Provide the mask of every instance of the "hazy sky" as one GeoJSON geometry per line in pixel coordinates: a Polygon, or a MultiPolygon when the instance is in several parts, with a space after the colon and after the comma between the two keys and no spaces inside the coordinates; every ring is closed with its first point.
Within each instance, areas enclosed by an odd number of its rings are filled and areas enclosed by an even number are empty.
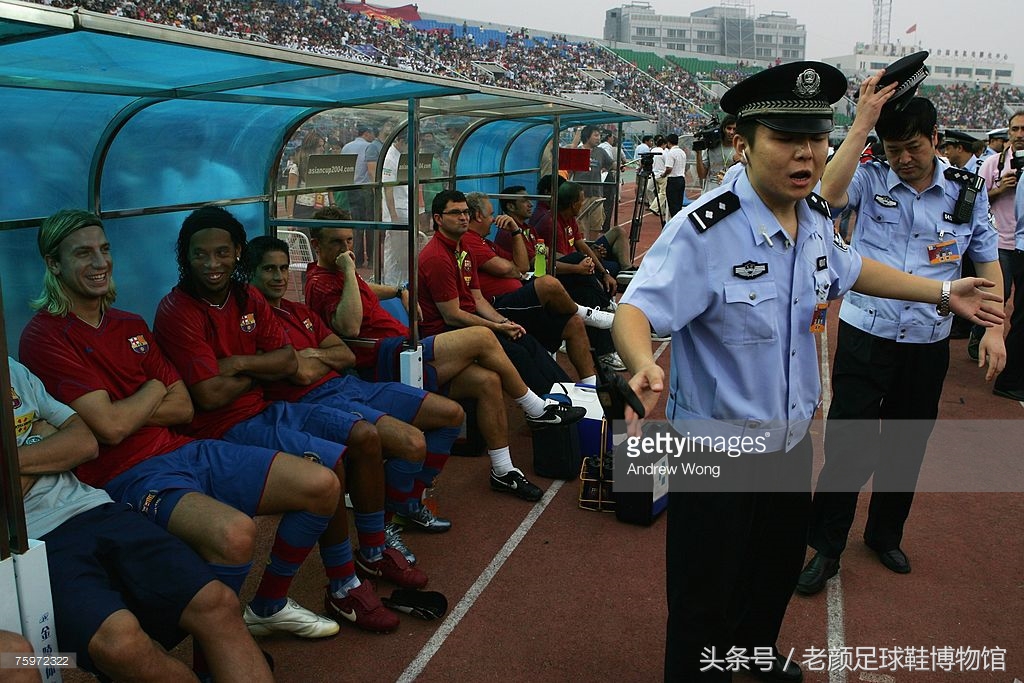
{"type": "MultiPolygon", "coordinates": [[[[990,0],[984,3],[954,0],[892,0],[890,37],[894,41],[916,44],[925,49],[943,48],[1008,54],[1015,65],[1015,81],[1024,84],[1024,29],[1020,24],[1020,0],[990,0]],[[918,31],[908,35],[904,32],[915,23],[918,31]]],[[[605,11],[625,3],[585,0],[416,0],[420,11],[602,38],[605,11]]],[[[872,35],[873,0],[764,0],[751,5],[755,16],[776,11],[787,12],[807,27],[807,57],[813,59],[850,53],[856,41],[870,42],[872,35]]],[[[718,0],[701,1],[697,0],[648,0],[656,13],[686,15],[694,11],[721,4],[718,0]]],[[[400,0],[370,0],[370,4],[393,6],[406,4],[400,0]]]]}

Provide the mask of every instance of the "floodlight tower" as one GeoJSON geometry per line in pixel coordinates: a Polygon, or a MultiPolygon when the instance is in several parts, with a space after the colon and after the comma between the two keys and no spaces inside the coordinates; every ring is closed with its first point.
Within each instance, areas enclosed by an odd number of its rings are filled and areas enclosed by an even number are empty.
{"type": "Polygon", "coordinates": [[[873,27],[872,42],[877,45],[886,45],[890,43],[890,32],[892,0],[873,0],[873,27]]]}

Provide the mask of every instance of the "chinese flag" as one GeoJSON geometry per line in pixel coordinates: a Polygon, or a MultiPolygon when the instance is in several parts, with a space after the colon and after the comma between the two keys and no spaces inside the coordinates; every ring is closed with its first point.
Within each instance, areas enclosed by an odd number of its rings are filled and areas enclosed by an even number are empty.
{"type": "Polygon", "coordinates": [[[916,23],[910,27],[906,30],[907,35],[908,34],[916,32],[917,28],[917,24],[916,23]]]}

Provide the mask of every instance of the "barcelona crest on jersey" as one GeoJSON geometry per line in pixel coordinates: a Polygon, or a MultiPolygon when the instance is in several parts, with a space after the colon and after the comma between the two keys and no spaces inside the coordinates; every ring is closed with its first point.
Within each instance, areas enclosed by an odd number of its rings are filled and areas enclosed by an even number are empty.
{"type": "Polygon", "coordinates": [[[304,325],[311,333],[315,331],[314,328],[313,324],[310,318],[306,318],[302,320],[304,325]]]}
{"type": "Polygon", "coordinates": [[[256,319],[254,313],[247,313],[241,318],[240,325],[241,329],[245,332],[251,332],[255,329],[256,325],[256,319]]]}
{"type": "Polygon", "coordinates": [[[459,267],[462,271],[462,276],[467,286],[470,286],[472,281],[472,260],[469,254],[465,251],[460,251],[457,256],[457,262],[459,267]]]}
{"type": "Polygon", "coordinates": [[[149,349],[149,344],[144,335],[137,335],[129,338],[128,340],[132,350],[136,353],[141,354],[147,353],[149,349]]]}

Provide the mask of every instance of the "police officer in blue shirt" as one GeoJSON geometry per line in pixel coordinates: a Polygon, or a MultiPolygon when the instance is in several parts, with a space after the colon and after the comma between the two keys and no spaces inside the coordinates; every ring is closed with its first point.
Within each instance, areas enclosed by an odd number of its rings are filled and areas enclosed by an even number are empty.
{"type": "MultiPolygon", "coordinates": [[[[846,78],[835,68],[819,62],[796,62],[759,72],[732,88],[721,100],[722,109],[739,117],[734,147],[745,160],[745,171],[675,216],[650,250],[619,306],[613,328],[616,346],[633,376],[629,382],[649,413],[666,387],[664,373],[653,357],[649,331],[672,334],[672,357],[666,417],[687,431],[706,430],[729,436],[761,435],[767,452],[733,458],[712,449],[695,453],[706,460],[718,458],[725,468],[737,462],[777,464],[795,477],[784,490],[683,491],[670,479],[667,538],[668,620],[665,665],[665,681],[729,681],[732,674],[721,661],[731,648],[743,648],[748,657],[759,648],[762,662],[750,672],[765,680],[799,681],[803,672],[775,649],[781,623],[803,561],[809,507],[812,448],[807,429],[821,399],[815,335],[822,330],[828,302],[853,287],[873,294],[945,305],[984,322],[1002,320],[998,297],[975,288],[993,284],[979,279],[957,280],[947,291],[940,282],[908,275],[857,255],[834,233],[828,205],[812,191],[824,171],[833,104],[845,94],[846,78]]],[[[878,108],[892,95],[892,87],[875,92],[873,83],[860,108],[878,108]]],[[[632,435],[637,433],[636,413],[626,410],[632,435]]]]}
{"type": "MultiPolygon", "coordinates": [[[[817,552],[801,574],[796,591],[808,595],[817,593],[837,570],[855,514],[859,489],[873,476],[873,491],[863,538],[885,567],[896,573],[909,573],[910,564],[901,544],[927,442],[938,413],[938,405],[948,365],[951,320],[948,307],[908,303],[854,291],[842,303],[832,382],[833,396],[826,426],[825,461],[813,500],[809,543],[817,552]]],[[[963,259],[972,259],[978,275],[1002,288],[996,233],[989,221],[987,196],[978,176],[948,165],[936,157],[936,109],[928,99],[917,97],[907,90],[879,111],[861,109],[839,151],[826,168],[820,190],[833,206],[855,208],[858,217],[852,245],[858,252],[900,270],[929,278],[937,285],[960,277],[963,259]],[[872,126],[880,136],[888,162],[858,163],[859,153],[872,126]]],[[[991,380],[1004,366],[1006,356],[1001,325],[987,327],[979,345],[979,367],[988,361],[987,380],[991,380]]],[[[925,52],[911,65],[892,69],[915,69],[902,84],[923,80],[925,52]]]]}

